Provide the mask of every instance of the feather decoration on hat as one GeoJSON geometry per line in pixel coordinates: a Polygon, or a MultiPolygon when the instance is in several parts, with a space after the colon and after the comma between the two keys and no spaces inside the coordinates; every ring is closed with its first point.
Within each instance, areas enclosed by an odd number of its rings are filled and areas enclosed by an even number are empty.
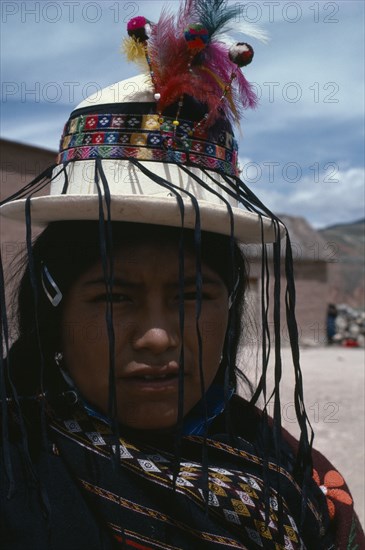
{"type": "Polygon", "coordinates": [[[243,20],[242,13],[242,4],[236,3],[232,6],[227,6],[227,0],[196,0],[194,3],[197,16],[202,25],[207,28],[210,36],[216,38],[219,36],[225,42],[230,42],[229,32],[241,33],[264,42],[267,41],[267,33],[258,26],[243,20]]]}
{"type": "Polygon", "coordinates": [[[122,52],[128,61],[136,63],[141,66],[142,70],[144,71],[148,70],[148,65],[146,59],[144,46],[142,42],[130,36],[123,39],[121,47],[122,52]]]}
{"type": "Polygon", "coordinates": [[[156,89],[161,96],[157,107],[162,113],[165,108],[174,103],[184,94],[189,95],[200,101],[205,102],[207,94],[212,91],[208,81],[202,81],[200,77],[192,67],[192,53],[187,47],[184,32],[189,20],[191,24],[191,13],[187,14],[187,18],[183,12],[176,22],[175,17],[164,10],[157,24],[153,27],[151,37],[148,44],[148,49],[153,70],[153,81],[156,89]]]}
{"type": "MultiPolygon", "coordinates": [[[[157,96],[157,110],[162,113],[170,105],[180,100],[186,94],[206,105],[208,117],[204,123],[208,126],[213,124],[217,118],[223,116],[234,122],[238,123],[244,109],[256,106],[257,99],[253,90],[239,68],[251,62],[253,55],[252,47],[244,43],[240,43],[235,46],[234,55],[231,54],[230,47],[232,42],[229,36],[229,32],[242,32],[264,41],[266,34],[251,24],[241,23],[241,6],[238,4],[228,7],[226,0],[184,0],[175,16],[164,8],[157,23],[151,25],[151,32],[142,39],[140,34],[134,38],[142,43],[157,96]]],[[[141,18],[136,21],[129,22],[129,28],[139,27],[141,18]]]]}

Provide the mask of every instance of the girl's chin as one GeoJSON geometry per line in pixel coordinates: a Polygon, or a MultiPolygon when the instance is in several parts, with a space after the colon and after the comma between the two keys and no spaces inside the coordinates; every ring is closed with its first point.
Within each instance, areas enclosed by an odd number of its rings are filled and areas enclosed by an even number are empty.
{"type": "Polygon", "coordinates": [[[120,421],[120,433],[130,437],[134,437],[148,441],[152,444],[156,441],[156,437],[163,436],[169,436],[175,434],[176,423],[169,426],[165,426],[155,425],[148,426],[140,424],[128,425],[120,421]]]}
{"type": "Polygon", "coordinates": [[[130,416],[127,419],[125,415],[117,416],[121,427],[129,431],[133,431],[141,433],[145,432],[148,433],[154,432],[163,433],[168,433],[173,432],[177,422],[177,413],[172,415],[170,410],[169,413],[164,419],[163,415],[149,414],[147,412],[141,416],[130,416]]]}

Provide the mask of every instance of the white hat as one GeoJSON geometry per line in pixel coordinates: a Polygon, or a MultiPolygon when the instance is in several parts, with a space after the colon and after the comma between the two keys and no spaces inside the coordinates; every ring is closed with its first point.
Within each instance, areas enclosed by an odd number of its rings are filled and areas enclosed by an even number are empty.
{"type": "MultiPolygon", "coordinates": [[[[234,236],[241,243],[274,242],[281,224],[264,215],[258,201],[252,203],[252,194],[238,178],[237,145],[227,116],[216,116],[213,122],[205,124],[212,114],[205,105],[188,95],[161,111],[157,108],[161,94],[157,92],[153,72],[124,80],[102,90],[82,102],[72,113],[62,136],[58,164],[53,170],[48,194],[44,196],[31,196],[30,203],[32,220],[40,224],[68,220],[99,220],[101,204],[106,213],[109,196],[111,220],[181,227],[183,210],[183,227],[192,228],[199,222],[201,230],[234,236]]],[[[8,202],[1,207],[0,214],[13,219],[24,220],[26,199],[22,198],[8,202]]]]}

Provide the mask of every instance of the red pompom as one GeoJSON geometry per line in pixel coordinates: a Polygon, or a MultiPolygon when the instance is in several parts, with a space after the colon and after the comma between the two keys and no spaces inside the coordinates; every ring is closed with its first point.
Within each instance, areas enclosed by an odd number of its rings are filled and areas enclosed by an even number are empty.
{"type": "Polygon", "coordinates": [[[198,52],[204,49],[207,45],[209,41],[209,34],[207,29],[202,25],[198,23],[193,23],[188,26],[184,31],[184,36],[187,43],[188,48],[194,52],[198,52]]]}
{"type": "Polygon", "coordinates": [[[133,18],[129,21],[127,25],[127,29],[128,35],[133,37],[135,39],[143,42],[149,39],[151,31],[151,26],[149,21],[145,17],[141,16],[136,16],[138,17],[133,18]]]}
{"type": "Polygon", "coordinates": [[[234,63],[241,67],[245,66],[251,63],[254,55],[254,50],[249,44],[245,43],[238,43],[233,46],[232,45],[229,51],[229,59],[234,63]]]}

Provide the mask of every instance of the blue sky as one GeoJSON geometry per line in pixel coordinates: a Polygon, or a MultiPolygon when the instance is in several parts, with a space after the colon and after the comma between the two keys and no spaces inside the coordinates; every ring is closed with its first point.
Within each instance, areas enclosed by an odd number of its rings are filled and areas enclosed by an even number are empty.
{"type": "MultiPolygon", "coordinates": [[[[242,177],[271,209],[277,212],[305,216],[316,228],[364,218],[364,4],[363,0],[332,2],[303,0],[299,2],[260,1],[241,3],[242,20],[260,25],[270,34],[270,40],[266,45],[246,38],[255,48],[255,60],[245,71],[246,77],[255,84],[260,98],[258,109],[246,112],[239,138],[242,177]]],[[[159,1],[61,1],[23,2],[2,0],[1,5],[1,137],[57,150],[64,122],[77,103],[96,90],[138,73],[138,69],[125,61],[119,51],[127,21],[137,14],[155,21],[164,3],[159,1]]],[[[178,1],[168,3],[176,10],[178,1]]]]}

